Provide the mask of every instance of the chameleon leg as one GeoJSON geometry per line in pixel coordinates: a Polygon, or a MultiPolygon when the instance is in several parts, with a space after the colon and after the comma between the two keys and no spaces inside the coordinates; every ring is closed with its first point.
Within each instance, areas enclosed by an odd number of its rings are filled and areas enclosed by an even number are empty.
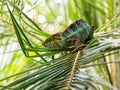
{"type": "Polygon", "coordinates": [[[73,53],[78,51],[82,49],[87,45],[85,44],[81,44],[80,39],[78,38],[76,38],[73,42],[76,47],[72,52],[73,52],[73,53]]]}
{"type": "Polygon", "coordinates": [[[74,53],[78,51],[83,49],[86,45],[87,44],[80,44],[82,45],[79,45],[71,52],[74,53]]]}

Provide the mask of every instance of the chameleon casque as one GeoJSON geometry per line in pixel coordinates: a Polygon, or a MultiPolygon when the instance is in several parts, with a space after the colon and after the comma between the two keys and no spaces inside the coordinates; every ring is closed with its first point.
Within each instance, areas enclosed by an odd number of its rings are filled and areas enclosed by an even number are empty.
{"type": "Polygon", "coordinates": [[[85,20],[81,19],[75,21],[65,29],[65,31],[58,33],[57,33],[53,35],[52,35],[45,40],[42,44],[46,47],[48,48],[59,49],[63,48],[76,47],[86,43],[93,38],[93,31],[94,33],[93,27],[88,24],[85,20]]]}

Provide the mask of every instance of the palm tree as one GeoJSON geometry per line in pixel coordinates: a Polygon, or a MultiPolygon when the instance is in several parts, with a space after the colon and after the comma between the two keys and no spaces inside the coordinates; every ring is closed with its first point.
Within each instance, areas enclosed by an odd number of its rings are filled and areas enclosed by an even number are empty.
{"type": "Polygon", "coordinates": [[[60,90],[104,90],[118,90],[120,87],[119,85],[120,83],[119,77],[120,73],[119,67],[120,57],[120,40],[119,23],[120,23],[119,19],[120,9],[119,11],[120,3],[116,0],[109,0],[111,1],[105,0],[106,1],[98,0],[68,0],[60,2],[54,0],[49,0],[41,1],[43,0],[33,2],[28,0],[24,1],[18,1],[16,2],[4,0],[1,3],[1,15],[0,19],[3,25],[1,25],[2,31],[0,37],[1,40],[0,45],[1,49],[3,46],[3,51],[1,54],[2,57],[0,63],[0,70],[1,68],[0,75],[0,86],[2,90],[10,89],[11,90],[60,90]],[[95,29],[94,34],[94,38],[87,44],[85,48],[74,53],[70,52],[74,49],[72,48],[56,49],[52,48],[52,49],[44,47],[42,44],[44,40],[53,34],[65,30],[69,23],[80,18],[85,19],[89,24],[93,24],[95,29]],[[25,12],[24,11],[29,5],[31,8],[25,12]],[[32,20],[28,15],[33,15],[32,20]],[[4,59],[4,57],[9,57],[9,59],[7,58],[4,59]],[[27,14],[32,13],[33,14],[27,14]],[[5,60],[5,62],[2,61],[5,60]]]}

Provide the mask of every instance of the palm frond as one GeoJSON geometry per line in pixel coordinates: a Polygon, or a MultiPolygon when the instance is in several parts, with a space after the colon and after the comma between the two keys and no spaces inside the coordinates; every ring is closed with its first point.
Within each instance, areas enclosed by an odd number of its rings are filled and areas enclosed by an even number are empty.
{"type": "MultiPolygon", "coordinates": [[[[105,83],[107,82],[105,80],[104,83],[99,82],[99,81],[104,79],[101,78],[101,79],[97,81],[94,81],[94,79],[96,80],[98,78],[88,75],[89,74],[85,74],[87,78],[85,81],[81,82],[82,78],[84,78],[84,75],[81,77],[83,73],[82,72],[77,69],[79,69],[88,63],[93,62],[93,61],[103,57],[103,55],[107,52],[109,52],[116,49],[120,48],[120,41],[119,41],[115,44],[117,45],[116,47],[113,41],[102,40],[102,43],[101,41],[97,42],[96,47],[92,47],[92,46],[85,50],[83,52],[79,58],[81,59],[76,59],[76,58],[75,54],[70,54],[63,56],[60,58],[58,58],[55,60],[46,65],[41,66],[39,70],[39,67],[38,70],[33,73],[32,73],[17,80],[9,84],[3,88],[14,87],[12,88],[16,90],[19,89],[28,89],[26,88],[33,89],[41,89],[39,88],[45,89],[50,87],[54,90],[58,88],[60,89],[69,88],[77,88],[82,89],[89,88],[94,89],[99,88],[98,85],[99,84],[107,87],[113,89],[113,87],[109,84],[105,83]],[[97,54],[100,57],[95,58],[97,54]],[[79,83],[81,85],[79,86],[75,86],[79,83]],[[75,65],[75,61],[73,60],[77,60],[77,62],[75,65]],[[78,82],[77,84],[75,84],[73,83],[78,82]],[[93,84],[89,84],[92,82],[93,82],[93,84]],[[80,74],[80,78],[79,76],[80,74]],[[76,80],[77,77],[77,81],[76,80]],[[93,79],[91,78],[95,78],[93,79]],[[80,87],[81,86],[83,87],[80,87]]],[[[84,69],[83,67],[82,69],[84,69]]]]}

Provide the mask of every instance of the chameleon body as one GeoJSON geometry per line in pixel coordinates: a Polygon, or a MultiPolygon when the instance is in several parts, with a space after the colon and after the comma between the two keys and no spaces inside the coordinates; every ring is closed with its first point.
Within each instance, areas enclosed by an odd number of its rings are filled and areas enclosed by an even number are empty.
{"type": "Polygon", "coordinates": [[[44,46],[48,48],[55,48],[59,49],[62,48],[66,48],[80,45],[85,43],[91,39],[93,38],[93,29],[85,20],[81,19],[75,21],[65,29],[65,31],[58,33],[57,33],[53,35],[52,35],[46,39],[43,43],[44,46]]]}

